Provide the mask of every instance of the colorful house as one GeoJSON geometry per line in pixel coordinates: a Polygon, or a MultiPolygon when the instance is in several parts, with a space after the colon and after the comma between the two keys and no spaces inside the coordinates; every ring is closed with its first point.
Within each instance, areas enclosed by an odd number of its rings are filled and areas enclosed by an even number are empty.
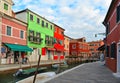
{"type": "Polygon", "coordinates": [[[18,61],[18,58],[21,58],[21,54],[29,51],[31,51],[33,50],[26,46],[27,44],[26,38],[27,36],[27,25],[26,23],[15,18],[14,19],[14,15],[11,8],[13,4],[11,0],[6,1],[2,0],[1,6],[2,4],[1,13],[0,11],[1,17],[0,21],[1,23],[1,33],[0,31],[1,35],[0,39],[1,41],[1,64],[5,64],[14,63],[17,58],[18,61]],[[19,56],[17,57],[16,53],[18,53],[19,56]]]}
{"type": "Polygon", "coordinates": [[[97,49],[100,47],[103,45],[104,45],[104,44],[103,40],[97,40],[99,41],[94,41],[88,42],[90,51],[90,55],[97,58],[100,56],[100,51],[97,49]]]}
{"type": "Polygon", "coordinates": [[[86,43],[86,41],[84,37],[82,38],[76,39],[72,39],[70,42],[70,48],[69,49],[70,53],[69,51],[70,55],[71,56],[81,56],[86,59],[87,58],[89,57],[89,45],[90,44],[86,43]]]}
{"type": "Polygon", "coordinates": [[[120,73],[120,35],[119,37],[120,33],[120,0],[112,0],[111,4],[104,20],[103,23],[106,28],[106,36],[105,40],[106,52],[106,57],[105,55],[106,62],[106,66],[114,72],[120,73]]]}
{"type": "Polygon", "coordinates": [[[54,27],[55,25],[54,38],[54,47],[55,49],[54,60],[63,59],[64,59],[64,32],[65,30],[59,26],[55,24],[54,27]]]}
{"type": "Polygon", "coordinates": [[[41,57],[42,60],[48,60],[53,58],[53,51],[49,48],[53,48],[53,44],[54,30],[54,24],[44,18],[39,15],[28,9],[27,9],[20,11],[16,12],[16,18],[17,18],[25,22],[27,22],[28,26],[27,27],[27,42],[28,46],[32,48],[33,50],[33,52],[28,54],[30,55],[29,58],[32,63],[33,62],[37,61],[38,59],[39,54],[43,55],[41,57]]]}
{"type": "Polygon", "coordinates": [[[71,39],[73,39],[65,35],[64,36],[64,47],[65,51],[64,52],[65,56],[69,56],[69,45],[71,39]]]}

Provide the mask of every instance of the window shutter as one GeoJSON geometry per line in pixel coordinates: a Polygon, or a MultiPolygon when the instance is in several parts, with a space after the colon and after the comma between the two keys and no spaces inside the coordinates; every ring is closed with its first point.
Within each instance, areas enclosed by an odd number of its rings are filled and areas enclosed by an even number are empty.
{"type": "Polygon", "coordinates": [[[120,18],[120,4],[117,8],[117,11],[116,22],[119,22],[120,18]]]}
{"type": "Polygon", "coordinates": [[[109,46],[107,46],[106,49],[106,57],[109,57],[109,46]]]}
{"type": "Polygon", "coordinates": [[[116,58],[116,43],[112,43],[114,44],[111,44],[111,58],[116,58]]]}

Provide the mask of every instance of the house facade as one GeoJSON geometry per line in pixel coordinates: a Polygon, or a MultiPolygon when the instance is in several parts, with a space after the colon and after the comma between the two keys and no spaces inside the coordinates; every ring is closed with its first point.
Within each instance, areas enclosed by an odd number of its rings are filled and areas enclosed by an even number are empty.
{"type": "Polygon", "coordinates": [[[65,30],[59,26],[55,24],[54,27],[55,25],[54,38],[54,50],[55,48],[54,60],[58,60],[59,59],[63,60],[64,58],[64,32],[65,30]]]}
{"type": "Polygon", "coordinates": [[[86,43],[86,41],[84,37],[83,38],[77,39],[72,39],[70,42],[70,47],[69,52],[70,50],[69,54],[70,52],[70,56],[81,56],[85,59],[87,59],[89,56],[89,45],[90,44],[86,43]]]}
{"type": "Polygon", "coordinates": [[[39,54],[41,55],[41,60],[48,60],[53,58],[53,51],[49,48],[53,48],[53,44],[54,30],[54,24],[50,22],[44,18],[39,15],[28,9],[23,10],[18,12],[16,12],[16,18],[17,18],[25,22],[27,22],[28,26],[27,24],[27,42],[28,46],[32,48],[33,50],[33,52],[32,53],[28,53],[29,56],[30,54],[29,58],[31,62],[34,62],[38,60],[39,54]]]}
{"type": "Polygon", "coordinates": [[[88,42],[90,51],[90,55],[94,57],[98,58],[100,54],[100,51],[97,49],[100,47],[105,44],[104,43],[102,40],[97,40],[99,41],[94,41],[88,42]]]}
{"type": "Polygon", "coordinates": [[[12,12],[12,8],[13,4],[14,4],[12,0],[0,0],[0,12],[1,12],[7,15],[12,16],[13,16],[12,12]]]}
{"type": "Polygon", "coordinates": [[[106,28],[106,36],[105,40],[106,50],[106,57],[105,55],[106,62],[106,66],[114,72],[120,73],[120,36],[119,38],[120,30],[120,0],[112,0],[111,4],[104,20],[103,23],[106,28]]]}
{"type": "Polygon", "coordinates": [[[64,54],[65,56],[69,56],[69,45],[71,39],[73,39],[65,35],[64,36],[64,47],[65,49],[64,54]]]}
{"type": "Polygon", "coordinates": [[[1,4],[3,8],[0,9],[4,9],[0,12],[1,16],[0,21],[1,26],[0,24],[1,28],[0,27],[1,31],[0,30],[1,38],[0,36],[1,43],[1,52],[0,59],[1,57],[0,63],[3,64],[7,64],[16,62],[16,60],[20,60],[18,59],[23,57],[21,57],[22,53],[24,53],[30,51],[31,51],[33,50],[28,47],[27,46],[27,42],[26,40],[27,34],[26,30],[27,32],[27,23],[26,23],[15,18],[14,19],[13,13],[11,8],[12,6],[12,1],[10,0],[8,0],[8,4],[7,1],[3,0],[2,0],[1,4]],[[6,9],[4,8],[5,6],[3,5],[8,5],[6,9]],[[16,54],[16,52],[18,54],[18,58],[16,54]],[[6,12],[3,11],[5,10],[6,12]],[[10,12],[11,10],[11,14],[10,12]]]}

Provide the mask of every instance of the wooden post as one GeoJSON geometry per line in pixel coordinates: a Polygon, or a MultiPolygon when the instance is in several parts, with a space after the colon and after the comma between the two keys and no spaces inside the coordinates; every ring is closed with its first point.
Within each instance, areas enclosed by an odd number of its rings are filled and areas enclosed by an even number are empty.
{"type": "Polygon", "coordinates": [[[38,50],[39,54],[39,58],[37,68],[34,76],[33,83],[35,83],[36,78],[38,71],[39,66],[41,57],[40,52],[38,50]]]}

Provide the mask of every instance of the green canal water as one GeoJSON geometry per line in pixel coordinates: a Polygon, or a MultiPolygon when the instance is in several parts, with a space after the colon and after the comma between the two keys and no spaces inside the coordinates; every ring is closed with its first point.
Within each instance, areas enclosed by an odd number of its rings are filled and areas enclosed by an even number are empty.
{"type": "MultiPolygon", "coordinates": [[[[14,77],[13,74],[17,71],[16,70],[12,71],[4,72],[0,73],[0,83],[14,83],[18,81],[26,78],[30,76],[31,76],[33,75],[19,77],[14,77]]],[[[68,67],[64,67],[62,68],[61,66],[60,71],[59,73],[60,73],[64,71],[74,67],[80,64],[75,64],[73,65],[69,65],[68,67]]],[[[52,71],[56,72],[58,70],[54,68],[48,68],[47,70],[41,71],[41,73],[45,72],[52,71]]]]}

